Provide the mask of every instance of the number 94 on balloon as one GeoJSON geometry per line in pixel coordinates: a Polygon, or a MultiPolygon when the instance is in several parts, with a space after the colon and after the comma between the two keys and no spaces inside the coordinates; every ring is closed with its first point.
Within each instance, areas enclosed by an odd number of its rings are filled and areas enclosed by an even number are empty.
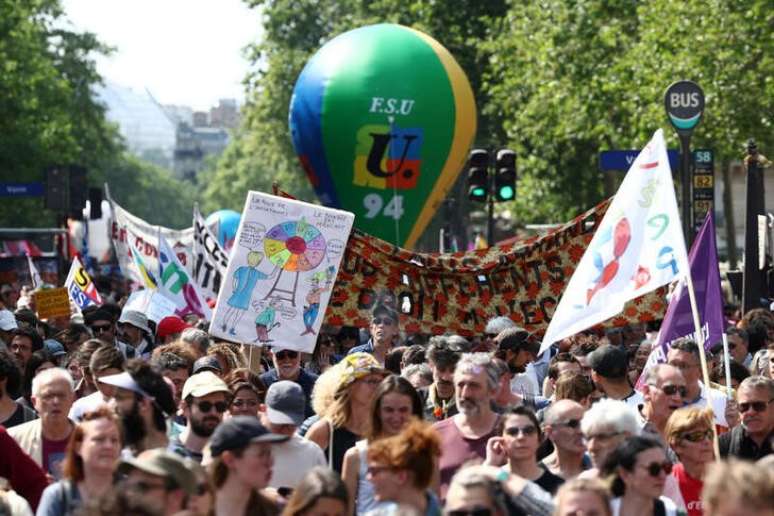
{"type": "Polygon", "coordinates": [[[364,196],[363,201],[363,206],[366,211],[364,216],[368,219],[372,219],[381,216],[397,220],[401,218],[404,212],[402,195],[395,195],[384,200],[382,196],[376,193],[371,193],[364,196]]]}

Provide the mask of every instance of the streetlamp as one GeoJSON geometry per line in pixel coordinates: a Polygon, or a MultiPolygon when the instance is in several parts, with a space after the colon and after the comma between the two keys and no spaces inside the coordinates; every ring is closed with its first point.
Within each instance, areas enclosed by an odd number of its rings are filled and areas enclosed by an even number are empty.
{"type": "Polygon", "coordinates": [[[768,289],[765,285],[765,275],[759,264],[760,257],[759,252],[759,217],[763,217],[763,224],[767,222],[764,203],[764,190],[763,169],[770,163],[763,155],[759,154],[756,143],[753,139],[749,139],[746,146],[746,154],[744,162],[747,169],[746,188],[745,246],[743,294],[743,313],[761,306],[761,298],[768,296],[768,289]]]}

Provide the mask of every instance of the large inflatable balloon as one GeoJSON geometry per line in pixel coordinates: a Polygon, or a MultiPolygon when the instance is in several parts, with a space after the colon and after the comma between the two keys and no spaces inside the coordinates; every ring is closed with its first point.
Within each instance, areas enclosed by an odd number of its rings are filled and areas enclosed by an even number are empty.
{"type": "Polygon", "coordinates": [[[206,218],[205,223],[212,231],[217,238],[219,243],[227,253],[233,245],[241,217],[240,213],[233,210],[223,209],[212,213],[206,218]]]}
{"type": "Polygon", "coordinates": [[[355,225],[364,231],[400,246],[411,248],[424,230],[463,166],[476,129],[476,112],[472,89],[463,71],[449,52],[430,36],[397,24],[377,24],[346,32],[327,43],[310,59],[297,80],[290,106],[290,127],[296,152],[320,200],[326,205],[356,213],[355,225]]]}

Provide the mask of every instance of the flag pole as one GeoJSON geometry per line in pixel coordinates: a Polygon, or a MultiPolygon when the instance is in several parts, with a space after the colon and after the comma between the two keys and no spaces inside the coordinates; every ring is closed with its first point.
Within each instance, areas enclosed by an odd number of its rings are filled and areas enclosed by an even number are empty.
{"type": "MultiPolygon", "coordinates": [[[[695,295],[692,280],[690,268],[686,275],[686,280],[689,296],[699,352],[703,383],[707,393],[707,402],[711,409],[710,398],[710,383],[706,355],[704,347],[704,339],[695,295]]],[[[716,425],[713,422],[712,426],[713,436],[713,444],[716,461],[720,458],[719,447],[719,443],[716,425]]]]}
{"type": "Polygon", "coordinates": [[[727,391],[727,398],[732,400],[733,396],[733,390],[731,384],[730,357],[728,345],[727,334],[724,332],[722,336],[725,375],[727,391]]]}

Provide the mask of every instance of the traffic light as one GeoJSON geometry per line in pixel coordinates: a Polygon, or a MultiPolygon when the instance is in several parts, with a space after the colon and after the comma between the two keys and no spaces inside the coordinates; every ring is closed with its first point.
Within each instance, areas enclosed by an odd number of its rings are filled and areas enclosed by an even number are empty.
{"type": "Polygon", "coordinates": [[[470,200],[480,202],[486,202],[489,191],[489,187],[488,183],[489,179],[488,171],[489,165],[489,155],[488,151],[481,149],[474,149],[470,154],[469,158],[468,177],[468,196],[470,200]]]}
{"type": "Polygon", "coordinates": [[[69,167],[69,214],[71,218],[78,220],[83,220],[83,211],[88,195],[87,170],[84,166],[73,165],[69,167]]]}
{"type": "Polygon", "coordinates": [[[496,201],[501,202],[510,201],[515,198],[516,188],[516,156],[515,152],[509,149],[502,149],[497,152],[495,168],[495,184],[494,193],[496,201]]]}
{"type": "Polygon", "coordinates": [[[67,168],[62,166],[50,166],[45,171],[45,191],[44,204],[45,208],[53,211],[62,212],[67,209],[68,199],[68,195],[69,173],[67,168]]]}

